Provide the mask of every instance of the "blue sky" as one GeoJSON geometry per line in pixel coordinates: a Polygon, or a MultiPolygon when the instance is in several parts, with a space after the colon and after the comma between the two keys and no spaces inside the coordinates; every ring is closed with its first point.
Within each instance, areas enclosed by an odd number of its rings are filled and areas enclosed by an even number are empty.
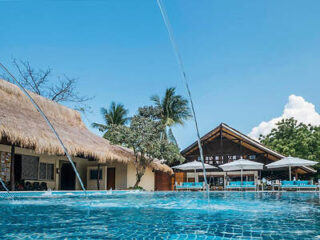
{"type": "MultiPolygon", "coordinates": [[[[318,107],[320,100],[319,90],[320,86],[320,1],[316,0],[303,1],[287,0],[250,1],[178,0],[163,0],[165,4],[185,66],[189,78],[199,123],[201,135],[208,132],[220,123],[224,122],[245,133],[249,133],[254,126],[281,115],[290,95],[295,94],[318,107]]],[[[0,29],[0,60],[8,65],[12,57],[28,60],[36,67],[44,68],[48,66],[54,69],[56,75],[66,74],[70,76],[79,78],[79,92],[96,98],[89,102],[93,111],[85,120],[88,126],[94,121],[101,122],[100,107],[109,106],[111,101],[122,102],[134,115],[137,107],[150,104],[150,96],[154,94],[163,94],[167,87],[176,86],[178,93],[187,96],[171,47],[165,27],[155,0],[129,0],[83,1],[0,1],[1,16],[0,29]]],[[[190,120],[182,127],[175,127],[174,131],[181,147],[185,147],[195,140],[194,123],[190,120]]]]}

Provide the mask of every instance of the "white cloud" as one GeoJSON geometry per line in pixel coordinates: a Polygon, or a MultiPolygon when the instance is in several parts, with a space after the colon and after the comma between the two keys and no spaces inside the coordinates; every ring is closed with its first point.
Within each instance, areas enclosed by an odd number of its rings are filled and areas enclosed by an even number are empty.
{"type": "Polygon", "coordinates": [[[316,125],[320,125],[320,114],[316,112],[315,105],[311,103],[306,101],[303,97],[294,95],[290,95],[288,100],[290,101],[285,105],[284,110],[282,116],[274,118],[269,121],[265,122],[265,121],[261,122],[258,126],[254,127],[249,134],[250,137],[257,139],[261,135],[259,134],[265,135],[271,132],[271,131],[275,126],[276,123],[282,119],[294,117],[298,122],[302,122],[308,124],[316,125]]]}

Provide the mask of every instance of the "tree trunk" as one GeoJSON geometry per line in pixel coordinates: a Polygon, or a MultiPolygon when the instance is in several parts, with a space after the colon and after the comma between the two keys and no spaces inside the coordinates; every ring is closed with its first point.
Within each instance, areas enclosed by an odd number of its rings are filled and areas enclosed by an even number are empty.
{"type": "Polygon", "coordinates": [[[136,182],[134,186],[134,188],[138,188],[139,186],[139,182],[140,184],[141,179],[143,176],[145,172],[145,168],[138,169],[140,168],[138,166],[136,169],[136,182]]]}
{"type": "Polygon", "coordinates": [[[134,188],[137,188],[138,187],[141,180],[141,177],[143,177],[137,174],[136,177],[136,182],[134,186],[134,188]]]}
{"type": "Polygon", "coordinates": [[[11,191],[15,191],[15,177],[14,170],[15,166],[14,168],[15,151],[15,147],[13,144],[11,147],[11,162],[10,171],[11,169],[10,173],[11,189],[11,191]]]}
{"type": "Polygon", "coordinates": [[[97,189],[100,190],[100,164],[98,164],[97,177],[97,189]]]}

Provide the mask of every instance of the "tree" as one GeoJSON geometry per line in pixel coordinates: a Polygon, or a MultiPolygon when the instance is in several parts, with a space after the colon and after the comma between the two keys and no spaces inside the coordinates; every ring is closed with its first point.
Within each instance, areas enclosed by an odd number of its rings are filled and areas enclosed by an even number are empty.
{"type": "Polygon", "coordinates": [[[259,139],[263,144],[280,153],[289,156],[289,155],[302,158],[316,161],[320,161],[320,126],[313,126],[309,124],[299,123],[293,117],[288,119],[284,119],[276,123],[276,127],[272,129],[271,133],[265,136],[260,135],[259,139]]]}
{"type": "Polygon", "coordinates": [[[164,96],[161,100],[158,95],[154,95],[150,98],[154,103],[156,107],[162,109],[160,118],[164,127],[161,136],[162,138],[167,139],[171,142],[175,143],[177,146],[177,142],[173,134],[172,130],[172,126],[177,125],[184,125],[184,121],[192,117],[188,104],[188,100],[184,98],[180,95],[176,95],[175,88],[171,87],[172,88],[167,88],[164,96]]]}
{"type": "Polygon", "coordinates": [[[181,156],[178,148],[173,143],[169,143],[167,140],[159,138],[164,126],[163,127],[162,121],[155,120],[155,114],[157,110],[151,107],[139,108],[139,112],[144,114],[137,114],[131,119],[130,126],[112,124],[106,134],[108,139],[114,144],[120,144],[133,150],[135,157],[134,163],[136,170],[136,181],[134,188],[138,187],[142,177],[144,174],[147,167],[151,164],[154,159],[166,160],[167,163],[175,161],[183,161],[183,157],[181,156]],[[147,114],[149,111],[150,115],[147,114]]]}
{"type": "MultiPolygon", "coordinates": [[[[95,128],[99,129],[99,131],[104,132],[104,133],[103,137],[107,139],[109,135],[107,133],[111,125],[123,125],[127,123],[129,119],[128,117],[127,119],[128,110],[123,107],[125,106],[121,104],[117,104],[114,102],[112,102],[109,108],[110,109],[102,108],[101,107],[101,112],[103,116],[105,123],[105,124],[96,123],[92,123],[92,127],[95,128]]],[[[100,188],[99,176],[100,170],[100,164],[98,164],[98,172],[97,185],[98,191],[100,188]]]]}
{"type": "Polygon", "coordinates": [[[114,102],[112,102],[109,108],[110,109],[102,108],[101,107],[101,112],[103,116],[105,123],[106,124],[94,123],[93,122],[92,127],[100,130],[98,131],[104,132],[103,138],[107,138],[107,134],[106,133],[112,124],[113,125],[124,125],[130,120],[127,116],[128,112],[129,111],[123,107],[125,106],[121,104],[117,104],[114,102]]]}
{"type": "MultiPolygon", "coordinates": [[[[30,65],[29,61],[25,61],[13,59],[12,63],[16,73],[17,79],[22,85],[25,88],[37,94],[45,97],[53,101],[60,103],[69,103],[74,105],[72,107],[83,112],[85,112],[89,108],[85,103],[92,98],[80,94],[77,90],[77,86],[78,80],[75,78],[71,78],[65,75],[53,78],[53,70],[49,67],[44,70],[42,69],[35,69],[30,65]]],[[[10,77],[6,75],[1,75],[1,77],[9,81],[14,83],[10,77]]]]}

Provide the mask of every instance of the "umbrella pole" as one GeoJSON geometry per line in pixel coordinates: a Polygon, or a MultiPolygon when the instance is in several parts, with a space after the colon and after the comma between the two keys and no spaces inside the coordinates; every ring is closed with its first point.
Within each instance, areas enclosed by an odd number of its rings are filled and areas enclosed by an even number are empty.
{"type": "Polygon", "coordinates": [[[289,181],[291,181],[291,166],[289,164],[289,181]]]}
{"type": "Polygon", "coordinates": [[[243,183],[243,169],[241,167],[241,187],[243,183]]]}
{"type": "Polygon", "coordinates": [[[194,169],[194,176],[195,182],[197,182],[196,175],[196,169],[194,169]]]}

